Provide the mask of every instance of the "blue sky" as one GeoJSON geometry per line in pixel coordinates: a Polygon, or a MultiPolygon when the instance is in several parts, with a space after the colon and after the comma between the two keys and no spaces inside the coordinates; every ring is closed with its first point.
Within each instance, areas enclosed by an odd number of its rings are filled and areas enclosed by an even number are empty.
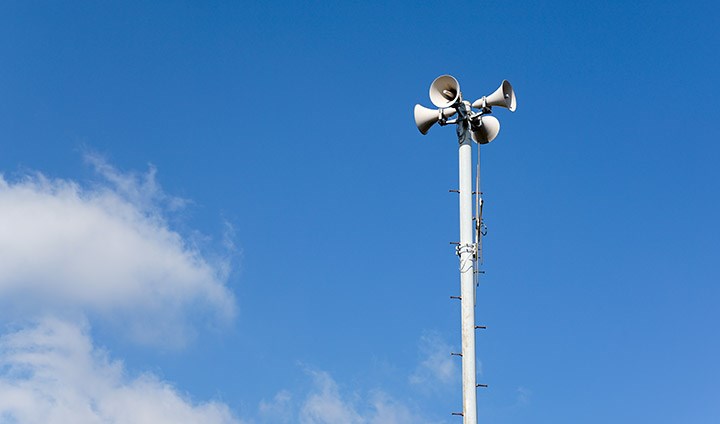
{"type": "Polygon", "coordinates": [[[12,2],[0,4],[0,324],[0,423],[110,422],[287,423],[455,423],[461,406],[459,362],[448,353],[459,350],[459,305],[448,297],[459,292],[456,257],[447,242],[457,240],[457,178],[457,152],[453,129],[435,127],[422,137],[411,119],[414,103],[430,106],[426,90],[436,76],[448,73],[459,79],[464,96],[474,99],[493,91],[504,78],[512,82],[518,97],[517,112],[495,111],[503,126],[497,139],[483,149],[482,175],[488,236],[484,239],[486,275],[478,291],[478,320],[490,327],[478,337],[479,380],[491,385],[477,396],[481,423],[716,423],[720,418],[719,280],[720,184],[717,114],[720,110],[718,6],[711,2],[457,2],[452,4],[403,2],[12,2]]]}

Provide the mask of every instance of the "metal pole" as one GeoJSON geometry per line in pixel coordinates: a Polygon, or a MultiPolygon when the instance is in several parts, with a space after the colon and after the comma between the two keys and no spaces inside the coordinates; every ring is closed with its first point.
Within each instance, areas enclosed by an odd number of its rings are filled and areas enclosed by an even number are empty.
{"type": "Polygon", "coordinates": [[[463,424],[477,424],[476,383],[476,372],[474,290],[474,256],[475,248],[473,244],[472,197],[472,142],[469,129],[469,124],[465,118],[466,111],[460,111],[464,105],[458,108],[457,132],[459,144],[459,189],[460,241],[458,251],[460,266],[461,288],[461,321],[462,343],[462,374],[463,396],[463,424]]]}
{"type": "MultiPolygon", "coordinates": [[[[441,125],[456,124],[459,147],[459,185],[458,190],[459,194],[460,240],[457,244],[457,254],[459,258],[461,279],[461,308],[463,412],[453,412],[452,416],[463,415],[463,424],[477,424],[477,387],[487,387],[487,384],[476,385],[475,319],[476,285],[476,269],[482,261],[482,237],[486,231],[482,219],[482,198],[480,190],[480,153],[478,145],[476,216],[476,222],[473,226],[472,185],[472,135],[478,144],[487,144],[496,137],[500,128],[499,121],[490,115],[493,106],[502,107],[514,112],[516,108],[516,98],[512,87],[508,81],[504,80],[496,91],[471,103],[463,100],[458,81],[450,75],[441,75],[434,80],[430,87],[430,100],[439,110],[427,109],[416,103],[414,110],[415,125],[423,135],[437,122],[441,125]],[[456,113],[457,119],[447,120],[456,113]],[[473,108],[480,110],[473,113],[473,108]]],[[[450,296],[456,300],[459,296],[450,296]]]]}

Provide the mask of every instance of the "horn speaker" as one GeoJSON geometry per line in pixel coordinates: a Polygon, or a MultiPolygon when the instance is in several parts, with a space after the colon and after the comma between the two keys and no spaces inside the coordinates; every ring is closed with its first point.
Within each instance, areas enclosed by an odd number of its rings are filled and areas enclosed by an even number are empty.
{"type": "Polygon", "coordinates": [[[491,107],[496,106],[504,107],[508,109],[512,112],[514,112],[516,108],[516,97],[513,89],[511,85],[507,80],[503,80],[500,86],[496,91],[489,95],[479,99],[472,103],[472,107],[479,109],[485,106],[491,107]]]}
{"type": "Polygon", "coordinates": [[[500,123],[494,116],[484,115],[480,117],[478,124],[472,123],[471,136],[474,141],[479,144],[486,144],[492,141],[498,135],[500,128],[500,123]]]}
{"type": "Polygon", "coordinates": [[[456,108],[446,108],[437,110],[426,108],[418,104],[416,104],[414,108],[414,116],[416,125],[418,129],[422,134],[426,134],[429,129],[436,123],[439,121],[441,116],[446,119],[454,115],[456,112],[456,108]]]}
{"type": "Polygon", "coordinates": [[[434,80],[430,87],[429,96],[434,105],[439,108],[446,108],[454,105],[462,100],[459,83],[455,78],[449,75],[442,75],[434,80]]]}

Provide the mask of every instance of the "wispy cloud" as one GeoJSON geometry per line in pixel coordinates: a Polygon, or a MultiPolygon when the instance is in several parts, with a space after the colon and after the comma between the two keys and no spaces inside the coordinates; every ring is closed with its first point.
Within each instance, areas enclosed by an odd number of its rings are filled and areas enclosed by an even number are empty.
{"type": "Polygon", "coordinates": [[[429,423],[428,419],[421,419],[419,415],[411,411],[410,407],[400,401],[381,391],[377,391],[372,394],[370,401],[372,406],[373,413],[368,422],[371,424],[394,424],[429,423]]]}
{"type": "Polygon", "coordinates": [[[163,424],[240,424],[239,420],[233,417],[226,405],[217,402],[194,403],[184,394],[151,374],[144,374],[135,378],[128,378],[121,362],[111,360],[106,352],[93,346],[85,325],[77,323],[47,318],[28,328],[4,335],[0,339],[0,418],[5,422],[30,424],[101,423],[163,424]]]}
{"type": "Polygon", "coordinates": [[[156,178],[157,170],[154,165],[149,165],[148,171],[144,173],[134,172],[121,172],[113,166],[102,156],[92,152],[86,152],[84,156],[85,161],[93,167],[97,174],[104,178],[108,184],[104,185],[96,185],[96,189],[103,191],[109,188],[117,195],[121,196],[138,209],[157,218],[161,218],[164,211],[176,211],[186,206],[190,200],[168,194],[163,190],[156,178]]]}
{"type": "Polygon", "coordinates": [[[340,384],[326,371],[300,364],[311,379],[311,386],[304,391],[294,392],[282,390],[270,401],[265,400],[260,403],[257,423],[269,423],[329,424],[334,423],[361,424],[418,424],[436,422],[423,413],[423,408],[407,392],[421,392],[443,388],[449,388],[453,384],[459,383],[459,365],[456,359],[451,357],[452,347],[437,331],[427,331],[421,337],[418,344],[419,360],[416,368],[409,377],[406,393],[398,397],[380,388],[368,390],[340,384]]]}
{"type": "Polygon", "coordinates": [[[0,305],[4,316],[25,317],[35,310],[59,312],[75,311],[120,322],[133,338],[142,342],[178,345],[185,341],[188,328],[185,318],[189,311],[211,313],[216,319],[229,320],[235,315],[235,300],[226,286],[228,268],[225,263],[209,261],[190,243],[166,224],[159,199],[169,200],[155,181],[153,169],[144,177],[122,174],[96,157],[91,160],[112,183],[83,187],[72,181],[47,178],[40,174],[29,175],[13,183],[0,176],[0,263],[0,305]]]}
{"type": "Polygon", "coordinates": [[[351,400],[346,399],[341,396],[337,383],[331,378],[329,374],[323,371],[309,371],[313,378],[314,382],[314,389],[307,397],[300,411],[300,423],[305,424],[323,424],[338,423],[357,424],[367,422],[356,410],[351,400]]]}
{"type": "Polygon", "coordinates": [[[261,401],[259,407],[259,416],[262,421],[263,422],[279,424],[290,423],[296,418],[296,412],[294,406],[292,394],[287,390],[282,390],[276,394],[273,399],[261,401]]]}
{"type": "Polygon", "coordinates": [[[336,424],[419,424],[431,422],[418,414],[406,403],[379,389],[368,391],[343,389],[328,372],[314,369],[305,369],[312,381],[309,390],[298,395],[282,389],[271,401],[262,401],[259,408],[258,421],[264,423],[336,424]]]}
{"type": "Polygon", "coordinates": [[[438,332],[428,331],[420,338],[419,345],[419,350],[421,358],[416,369],[409,378],[410,383],[414,385],[421,385],[427,387],[435,387],[439,384],[444,385],[448,385],[457,382],[459,378],[459,368],[457,359],[450,356],[452,351],[452,347],[438,332]]]}

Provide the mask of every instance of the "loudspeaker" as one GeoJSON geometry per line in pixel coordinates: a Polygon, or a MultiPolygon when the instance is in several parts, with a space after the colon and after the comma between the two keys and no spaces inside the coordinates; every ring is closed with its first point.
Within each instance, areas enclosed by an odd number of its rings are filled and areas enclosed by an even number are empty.
{"type": "Polygon", "coordinates": [[[436,78],[431,85],[429,93],[429,97],[434,105],[439,108],[446,108],[454,105],[462,100],[459,83],[455,78],[449,75],[443,75],[436,78]]]}
{"type": "Polygon", "coordinates": [[[500,128],[500,123],[494,116],[484,115],[479,118],[477,125],[473,121],[471,136],[474,141],[479,144],[486,144],[492,141],[498,135],[500,128]]]}
{"type": "Polygon", "coordinates": [[[516,108],[516,97],[513,89],[511,85],[507,80],[503,80],[500,86],[496,91],[489,95],[474,101],[471,107],[479,109],[485,106],[490,107],[495,106],[499,106],[507,108],[512,112],[514,112],[516,108]]]}
{"type": "Polygon", "coordinates": [[[456,108],[446,108],[438,110],[426,108],[418,104],[416,104],[414,108],[414,116],[416,125],[419,131],[424,135],[433,125],[439,121],[441,116],[446,119],[454,115],[456,112],[456,108]]]}

